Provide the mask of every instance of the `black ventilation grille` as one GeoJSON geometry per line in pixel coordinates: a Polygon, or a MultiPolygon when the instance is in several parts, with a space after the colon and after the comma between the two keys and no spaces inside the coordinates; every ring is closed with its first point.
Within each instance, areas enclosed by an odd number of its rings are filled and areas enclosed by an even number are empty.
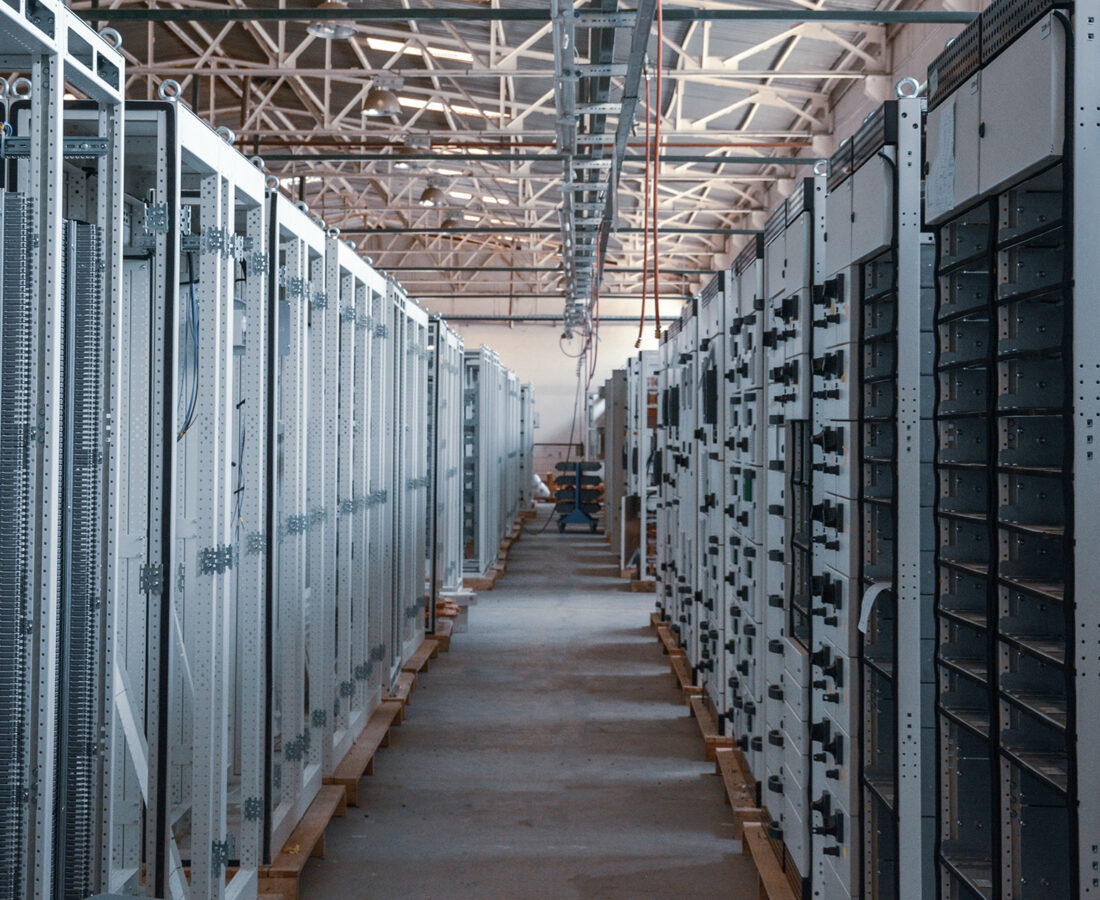
{"type": "Polygon", "coordinates": [[[787,225],[792,224],[796,218],[804,212],[812,212],[813,206],[814,187],[812,178],[802,178],[798,183],[787,201],[787,225]]]}
{"type": "Polygon", "coordinates": [[[786,227],[786,203],[779,206],[766,222],[764,233],[764,240],[765,246],[770,245],[778,236],[782,234],[786,227]]]}
{"type": "Polygon", "coordinates": [[[715,276],[700,292],[699,299],[704,307],[708,306],[715,297],[724,293],[725,287],[725,272],[719,272],[715,276]]]}
{"type": "Polygon", "coordinates": [[[759,234],[752,238],[749,242],[743,249],[736,259],[734,265],[735,271],[739,276],[757,260],[763,257],[763,235],[759,234]]]}
{"type": "Polygon", "coordinates": [[[885,103],[869,116],[854,136],[852,144],[853,159],[852,164],[853,171],[857,170],[861,165],[874,156],[886,145],[897,144],[897,101],[892,100],[885,103]]]}
{"type": "Polygon", "coordinates": [[[984,66],[1005,47],[1053,8],[1052,0],[998,0],[981,13],[981,62],[984,66]]]}
{"type": "Polygon", "coordinates": [[[830,192],[846,180],[852,174],[852,143],[850,139],[846,139],[835,153],[829,158],[829,172],[827,182],[827,187],[830,192]]]}

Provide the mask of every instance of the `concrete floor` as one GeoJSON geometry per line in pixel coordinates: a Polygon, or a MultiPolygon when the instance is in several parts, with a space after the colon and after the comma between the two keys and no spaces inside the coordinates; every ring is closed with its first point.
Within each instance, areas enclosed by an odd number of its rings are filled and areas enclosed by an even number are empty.
{"type": "Polygon", "coordinates": [[[310,861],[302,880],[302,898],[613,898],[756,898],[755,870],[735,839],[720,780],[702,757],[702,743],[672,681],[648,621],[654,595],[630,593],[602,536],[558,533],[553,526],[540,536],[525,534],[512,550],[507,574],[470,609],[469,632],[453,637],[451,652],[434,661],[413,696],[409,716],[360,788],[363,805],[328,827],[326,859],[310,861]]]}

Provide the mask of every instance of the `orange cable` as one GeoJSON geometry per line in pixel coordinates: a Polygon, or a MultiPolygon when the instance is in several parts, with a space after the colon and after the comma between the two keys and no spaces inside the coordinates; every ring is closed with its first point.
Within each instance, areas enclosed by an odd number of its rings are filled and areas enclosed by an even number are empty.
{"type": "Polygon", "coordinates": [[[659,300],[660,296],[659,277],[659,244],[658,221],[659,191],[659,163],[660,133],[662,110],[662,83],[661,72],[663,60],[663,23],[662,0],[657,0],[656,8],[657,20],[657,72],[655,126],[653,153],[654,162],[653,181],[652,211],[653,225],[653,289],[655,324],[655,336],[660,339],[660,323],[659,300]]]}

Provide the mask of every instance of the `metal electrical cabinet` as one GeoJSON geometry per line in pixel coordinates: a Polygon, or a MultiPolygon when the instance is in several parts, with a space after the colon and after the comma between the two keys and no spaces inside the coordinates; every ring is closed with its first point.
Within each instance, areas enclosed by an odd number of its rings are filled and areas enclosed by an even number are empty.
{"type": "Polygon", "coordinates": [[[623,538],[623,501],[626,484],[627,392],[627,375],[625,369],[616,369],[605,382],[601,390],[604,406],[604,418],[601,457],[603,462],[604,504],[604,530],[613,548],[620,548],[623,538]]]}
{"type": "Polygon", "coordinates": [[[470,577],[483,577],[497,560],[502,539],[511,528],[518,511],[520,486],[520,396],[518,378],[502,365],[496,353],[485,347],[475,350],[466,350],[464,358],[463,468],[463,572],[470,577]]]}
{"type": "Polygon", "coordinates": [[[1100,610],[1090,583],[1098,553],[1096,452],[1100,311],[1093,295],[1098,279],[1095,137],[1100,99],[1094,49],[1097,3],[1080,2],[1057,8],[1046,2],[997,2],[985,10],[929,68],[927,210],[936,227],[935,567],[937,830],[935,845],[940,895],[947,897],[1095,896],[1100,888],[1100,769],[1096,764],[1100,610]]]}
{"type": "Polygon", "coordinates": [[[434,627],[435,604],[441,593],[458,591],[462,586],[463,540],[462,518],[464,354],[463,341],[440,316],[432,316],[429,323],[429,347],[428,394],[429,416],[428,427],[430,487],[428,521],[428,546],[430,597],[429,611],[430,623],[434,627]]]}
{"type": "Polygon", "coordinates": [[[725,701],[726,665],[727,572],[724,498],[726,494],[726,469],[724,452],[727,431],[726,376],[727,302],[728,274],[722,271],[701,291],[697,300],[698,340],[695,363],[697,374],[697,409],[691,438],[695,457],[696,505],[690,513],[696,524],[695,558],[693,566],[699,577],[692,597],[696,618],[696,653],[690,660],[696,683],[703,687],[705,696],[721,723],[727,718],[725,701]]]}
{"type": "Polygon", "coordinates": [[[733,736],[758,784],[764,769],[765,650],[768,639],[764,629],[768,605],[765,593],[765,481],[767,465],[765,454],[766,392],[764,388],[763,236],[756,237],[739,254],[730,273],[731,284],[727,299],[729,326],[727,345],[726,441],[727,489],[722,505],[726,516],[727,574],[733,577],[728,608],[726,679],[727,732],[733,736]]]}
{"type": "Polygon", "coordinates": [[[324,347],[323,307],[327,305],[325,290],[326,233],[304,211],[273,190],[268,199],[271,326],[269,454],[272,478],[267,515],[268,572],[271,579],[267,625],[268,683],[265,816],[269,853],[277,852],[316,795],[322,781],[323,721],[312,723],[313,713],[326,717],[330,702],[324,690],[325,674],[321,670],[325,628],[321,610],[324,570],[317,568],[321,533],[313,537],[314,511],[323,509],[310,469],[319,443],[310,441],[311,410],[324,386],[311,383],[320,367],[310,359],[324,347]],[[316,327],[310,329],[316,311],[316,327]]]}
{"type": "Polygon", "coordinates": [[[386,489],[392,498],[390,506],[393,518],[390,553],[398,564],[395,569],[389,610],[392,638],[387,644],[390,686],[400,673],[402,663],[415,652],[424,637],[426,598],[426,521],[428,487],[427,408],[428,322],[426,313],[414,303],[391,277],[388,292],[390,323],[388,327],[394,358],[393,372],[394,470],[390,485],[386,489]]]}
{"type": "Polygon", "coordinates": [[[333,503],[334,556],[331,552],[334,577],[331,617],[336,627],[325,629],[325,658],[333,661],[332,676],[324,691],[330,699],[332,720],[327,732],[324,771],[329,776],[350,748],[380,700],[379,679],[372,679],[371,650],[384,641],[371,614],[383,594],[377,590],[375,572],[380,563],[378,551],[372,552],[371,511],[379,500],[372,490],[374,460],[370,433],[380,399],[373,376],[375,355],[382,340],[375,327],[376,305],[387,289],[385,279],[358,256],[352,244],[340,240],[337,230],[328,230],[325,248],[325,285],[326,321],[327,372],[338,372],[338,379],[326,381],[326,389],[334,394],[325,404],[332,418],[326,437],[332,444],[335,484],[333,503]]]}
{"type": "Polygon", "coordinates": [[[624,513],[620,551],[620,570],[631,570],[636,578],[654,581],[656,573],[655,559],[657,538],[656,515],[659,475],[656,441],[659,398],[656,351],[640,351],[638,355],[629,359],[626,370],[626,420],[624,513]]]}
{"type": "Polygon", "coordinates": [[[814,887],[828,896],[927,897],[934,891],[929,852],[933,841],[931,775],[927,766],[931,742],[931,569],[932,245],[921,233],[921,130],[923,101],[915,98],[916,82],[901,81],[898,98],[879,107],[829,160],[823,227],[827,229],[824,274],[814,293],[813,440],[815,566],[813,570],[811,726],[824,752],[815,759],[811,782],[815,824],[823,838],[814,842],[814,887]]]}
{"type": "Polygon", "coordinates": [[[520,453],[519,474],[520,484],[519,495],[520,509],[525,512],[532,508],[535,500],[534,431],[537,427],[537,418],[534,407],[534,386],[530,383],[524,383],[520,389],[520,453]]]}
{"type": "Polygon", "coordinates": [[[114,569],[110,516],[113,503],[118,294],[121,266],[122,89],[124,73],[117,32],[101,38],[60,4],[13,2],[0,9],[0,37],[8,70],[20,75],[10,83],[0,204],[0,235],[4,244],[0,337],[0,509],[5,517],[0,549],[0,710],[4,731],[3,773],[0,789],[0,897],[84,897],[100,884],[111,859],[101,822],[110,803],[101,746],[112,718],[112,609],[108,595],[114,569]],[[89,98],[76,105],[62,100],[70,88],[89,98]]]}

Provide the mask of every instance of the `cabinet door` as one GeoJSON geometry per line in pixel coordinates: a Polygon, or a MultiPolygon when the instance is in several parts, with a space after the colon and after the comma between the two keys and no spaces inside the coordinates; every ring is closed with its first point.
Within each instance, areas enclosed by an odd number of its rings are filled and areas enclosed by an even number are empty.
{"type": "Polygon", "coordinates": [[[976,199],[978,191],[979,141],[980,120],[979,109],[979,97],[982,74],[977,72],[949,98],[928,114],[926,125],[926,157],[929,169],[926,181],[925,198],[926,219],[930,223],[939,222],[976,199]]]}
{"type": "Polygon", "coordinates": [[[1064,110],[1065,35],[1061,25],[1055,23],[1052,15],[1048,15],[1015,41],[983,70],[980,107],[982,130],[980,154],[980,190],[983,194],[994,191],[1023,175],[1037,170],[1061,155],[1063,146],[1064,110]],[[1022,72],[1028,72],[1028,78],[1019,77],[1022,72]]]}
{"type": "Polygon", "coordinates": [[[893,201],[893,165],[878,155],[865,162],[851,177],[852,191],[851,199],[852,209],[851,220],[852,224],[851,257],[853,261],[864,259],[877,251],[890,245],[892,237],[893,201]]]}

